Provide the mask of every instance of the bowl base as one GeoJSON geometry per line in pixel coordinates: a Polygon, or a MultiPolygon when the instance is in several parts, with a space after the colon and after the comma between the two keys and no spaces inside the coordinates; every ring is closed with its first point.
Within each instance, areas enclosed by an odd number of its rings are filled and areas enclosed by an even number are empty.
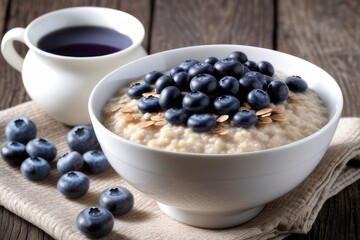
{"type": "Polygon", "coordinates": [[[170,217],[182,223],[196,227],[205,228],[224,228],[233,227],[244,223],[250,220],[259,214],[263,209],[265,205],[264,205],[246,210],[235,212],[210,214],[194,212],[169,206],[158,202],[158,205],[161,210],[170,217]]]}

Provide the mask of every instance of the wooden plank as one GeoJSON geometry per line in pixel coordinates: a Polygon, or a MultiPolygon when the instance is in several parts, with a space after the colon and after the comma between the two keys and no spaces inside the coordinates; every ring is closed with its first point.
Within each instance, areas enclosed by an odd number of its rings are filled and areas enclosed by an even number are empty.
{"type": "Polygon", "coordinates": [[[0,207],[0,227],[1,239],[14,239],[23,240],[32,239],[45,240],[49,240],[53,239],[53,238],[35,226],[10,212],[1,206],[0,207]]]}
{"type": "Polygon", "coordinates": [[[248,1],[240,0],[234,1],[220,0],[208,0],[205,5],[203,0],[186,0],[182,1],[172,0],[156,0],[155,4],[153,25],[150,48],[152,53],[187,46],[205,44],[229,43],[236,44],[252,45],[269,48],[273,48],[273,31],[274,27],[273,14],[273,1],[269,0],[261,1],[262,0],[248,1]]]}
{"type": "MultiPolygon", "coordinates": [[[[35,18],[43,14],[57,9],[76,6],[99,6],[113,8],[122,10],[131,14],[138,18],[144,26],[147,33],[150,25],[150,1],[132,0],[113,1],[109,0],[104,1],[100,0],[95,1],[87,0],[61,1],[32,0],[28,1],[16,0],[11,1],[11,6],[8,18],[11,19],[6,24],[4,30],[7,30],[16,27],[25,27],[35,18]]],[[[0,109],[4,109],[18,104],[22,102],[30,100],[23,86],[20,73],[19,73],[10,67],[1,56],[0,59],[0,78],[1,82],[0,95],[3,99],[0,103],[0,109]]],[[[22,43],[18,47],[23,56],[27,52],[27,48],[22,43]]],[[[1,6],[4,6],[4,11],[1,7],[1,12],[5,11],[6,4],[6,0],[1,0],[1,6]]],[[[144,47],[147,48],[148,38],[147,40],[147,35],[143,42],[144,47]]]]}
{"type": "Polygon", "coordinates": [[[301,57],[321,67],[336,79],[343,91],[344,95],[344,107],[343,116],[360,116],[360,109],[358,105],[351,103],[358,102],[358,94],[360,91],[360,70],[360,34],[360,18],[358,17],[360,12],[360,2],[348,0],[344,1],[331,0],[325,1],[316,1],[308,0],[304,1],[288,0],[279,0],[278,23],[278,50],[286,52],[301,57]],[[291,10],[296,9],[296,11],[291,10]]]}
{"type": "Polygon", "coordinates": [[[0,0],[0,33],[2,33],[5,25],[6,18],[6,14],[8,2],[8,0],[0,0]]]}

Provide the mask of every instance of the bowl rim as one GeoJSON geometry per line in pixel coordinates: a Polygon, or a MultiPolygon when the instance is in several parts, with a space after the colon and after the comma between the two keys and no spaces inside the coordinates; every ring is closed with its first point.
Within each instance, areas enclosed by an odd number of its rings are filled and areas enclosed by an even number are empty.
{"type": "MultiPolygon", "coordinates": [[[[343,95],[341,89],[335,79],[327,72],[318,66],[306,60],[287,53],[276,50],[265,48],[246,45],[232,44],[209,44],[207,45],[197,45],[172,49],[151,54],[126,64],[116,69],[101,79],[92,90],[88,103],[88,110],[91,117],[92,124],[94,125],[94,121],[101,129],[105,134],[118,141],[121,141],[134,147],[153,152],[165,154],[174,154],[180,156],[199,156],[207,158],[222,157],[251,156],[261,154],[269,154],[291,148],[308,141],[322,134],[335,124],[337,125],[342,113],[343,105],[343,95]],[[296,59],[296,61],[302,61],[315,67],[320,71],[331,79],[337,88],[336,90],[339,95],[339,100],[338,105],[332,117],[330,115],[328,122],[318,130],[310,135],[290,143],[283,145],[267,149],[246,152],[232,153],[205,153],[177,152],[151,147],[130,141],[111,131],[104,126],[93,111],[93,104],[95,104],[95,94],[102,84],[110,77],[123,69],[135,64],[140,61],[144,61],[144,59],[150,59],[160,55],[175,53],[179,51],[213,47],[231,47],[241,47],[260,50],[264,50],[273,53],[279,54],[296,59]]],[[[331,139],[329,141],[330,144],[331,139]]]]}

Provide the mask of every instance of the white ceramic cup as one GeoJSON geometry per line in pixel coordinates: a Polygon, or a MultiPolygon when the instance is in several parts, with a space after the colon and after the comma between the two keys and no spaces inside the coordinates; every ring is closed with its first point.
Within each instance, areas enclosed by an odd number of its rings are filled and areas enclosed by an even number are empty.
{"type": "Polygon", "coordinates": [[[100,79],[115,69],[124,64],[141,57],[148,55],[141,45],[145,33],[144,28],[140,21],[133,16],[119,10],[96,7],[74,7],[51,12],[41,16],[32,21],[26,28],[13,28],[4,35],[1,45],[1,51],[6,61],[14,68],[22,73],[23,83],[27,92],[32,99],[50,115],[57,120],[67,125],[89,124],[90,120],[87,108],[88,99],[93,88],[100,79]],[[132,44],[128,47],[120,51],[110,54],[92,57],[72,57],[53,54],[39,49],[37,45],[40,39],[51,32],[61,29],[75,26],[91,26],[106,27],[118,31],[127,36],[132,40],[132,44]],[[19,41],[26,44],[29,50],[24,58],[14,49],[14,41],[19,41]]]}

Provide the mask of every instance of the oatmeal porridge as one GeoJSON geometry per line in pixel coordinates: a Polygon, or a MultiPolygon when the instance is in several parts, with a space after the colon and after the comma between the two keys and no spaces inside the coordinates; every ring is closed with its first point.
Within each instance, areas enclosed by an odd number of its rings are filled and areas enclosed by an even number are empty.
{"type": "MultiPolygon", "coordinates": [[[[128,97],[128,88],[119,90],[116,96],[109,100],[104,108],[102,122],[106,128],[124,138],[136,143],[169,151],[216,154],[230,154],[268,149],[284,145],[301,139],[312,134],[324,126],[328,121],[328,110],[316,92],[310,89],[300,92],[289,91],[285,100],[280,103],[271,102],[264,107],[254,109],[247,101],[242,101],[238,111],[253,111],[256,118],[256,124],[250,127],[240,127],[234,124],[234,114],[216,113],[211,114],[215,122],[209,131],[196,131],[184,124],[171,124],[165,118],[164,111],[146,112],[139,110],[139,99],[128,97]]],[[[141,95],[160,97],[153,86],[152,88],[141,95]]],[[[283,75],[276,73],[273,79],[285,79],[283,75]]]]}

